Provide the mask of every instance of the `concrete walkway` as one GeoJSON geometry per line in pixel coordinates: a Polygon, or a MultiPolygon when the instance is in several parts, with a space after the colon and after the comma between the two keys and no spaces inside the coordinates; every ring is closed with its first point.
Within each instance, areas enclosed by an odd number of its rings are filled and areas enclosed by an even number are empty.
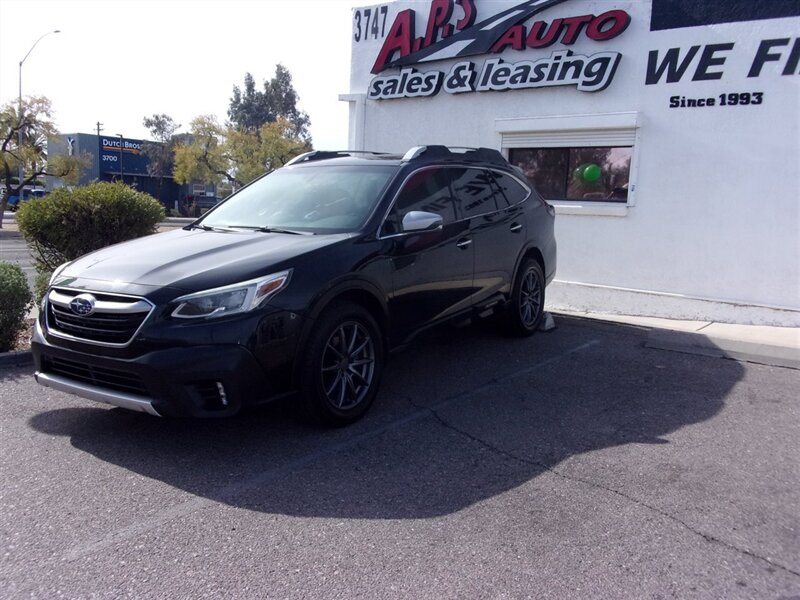
{"type": "Polygon", "coordinates": [[[800,369],[800,328],[746,325],[699,321],[687,321],[659,318],[563,311],[554,311],[556,323],[559,315],[578,317],[624,324],[649,329],[646,347],[711,356],[715,356],[767,365],[800,369]]]}

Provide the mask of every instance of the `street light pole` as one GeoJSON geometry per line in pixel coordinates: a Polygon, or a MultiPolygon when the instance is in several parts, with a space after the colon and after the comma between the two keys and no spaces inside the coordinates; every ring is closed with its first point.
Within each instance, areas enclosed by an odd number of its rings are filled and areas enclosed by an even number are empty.
{"type": "Polygon", "coordinates": [[[23,127],[22,86],[22,70],[23,64],[39,42],[45,37],[51,34],[55,34],[60,33],[60,30],[54,30],[44,34],[37,39],[23,58],[19,63],[19,95],[18,99],[19,105],[19,117],[18,144],[17,153],[19,154],[18,177],[18,185],[20,200],[22,196],[22,184],[24,173],[24,167],[22,159],[22,153],[23,135],[22,131],[23,127]]]}

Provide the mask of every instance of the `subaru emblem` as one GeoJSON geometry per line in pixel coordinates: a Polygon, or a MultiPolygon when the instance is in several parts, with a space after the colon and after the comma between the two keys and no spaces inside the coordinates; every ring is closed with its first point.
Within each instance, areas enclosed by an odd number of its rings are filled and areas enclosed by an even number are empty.
{"type": "Polygon", "coordinates": [[[94,296],[90,294],[81,294],[72,300],[69,305],[72,312],[77,315],[82,316],[89,316],[94,312],[96,300],[94,296]]]}

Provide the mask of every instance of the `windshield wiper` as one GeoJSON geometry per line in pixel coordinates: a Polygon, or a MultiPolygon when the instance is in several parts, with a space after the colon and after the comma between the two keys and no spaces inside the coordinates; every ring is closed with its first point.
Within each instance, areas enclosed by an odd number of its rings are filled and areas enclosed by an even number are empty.
{"type": "Polygon", "coordinates": [[[288,229],[270,226],[255,226],[235,225],[231,225],[230,228],[235,228],[248,229],[259,232],[270,233],[280,233],[296,235],[315,235],[311,232],[308,232],[288,229]]]}
{"type": "Polygon", "coordinates": [[[210,226],[200,223],[193,223],[189,225],[184,229],[200,229],[206,231],[230,231],[230,229],[223,227],[216,227],[210,226]]]}
{"type": "Polygon", "coordinates": [[[265,226],[255,228],[255,231],[263,232],[268,233],[280,233],[298,235],[313,235],[313,233],[294,230],[277,227],[265,226]]]}

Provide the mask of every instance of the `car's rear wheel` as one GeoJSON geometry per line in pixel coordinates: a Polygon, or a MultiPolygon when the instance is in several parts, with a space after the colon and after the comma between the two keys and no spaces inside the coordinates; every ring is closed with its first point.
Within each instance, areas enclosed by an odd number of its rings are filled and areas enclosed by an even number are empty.
{"type": "Polygon", "coordinates": [[[313,421],[332,426],[341,426],[349,424],[361,418],[369,408],[377,394],[384,358],[384,350],[379,328],[371,314],[361,306],[353,304],[340,304],[325,311],[316,324],[303,353],[300,374],[300,395],[304,411],[313,421]]]}
{"type": "Polygon", "coordinates": [[[506,329],[512,334],[522,336],[529,336],[537,330],[543,318],[545,299],[545,277],[540,265],[535,259],[525,259],[520,266],[517,274],[512,292],[512,297],[505,311],[504,318],[506,329]]]}

